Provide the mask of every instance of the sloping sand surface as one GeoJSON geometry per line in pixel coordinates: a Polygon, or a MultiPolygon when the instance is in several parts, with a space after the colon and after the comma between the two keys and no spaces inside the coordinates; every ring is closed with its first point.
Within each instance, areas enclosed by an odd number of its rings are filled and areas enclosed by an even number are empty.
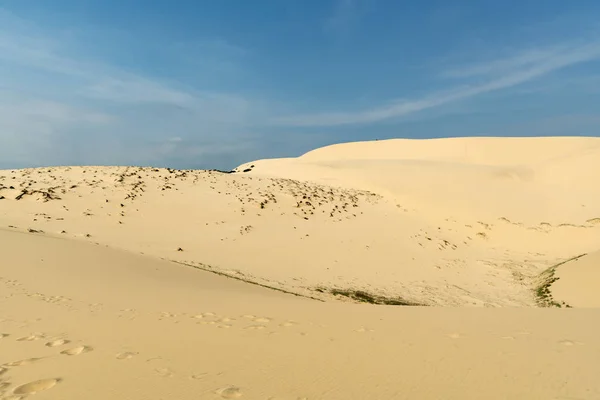
{"type": "Polygon", "coordinates": [[[600,400],[600,314],[598,290],[600,257],[600,138],[462,138],[433,140],[392,140],[329,146],[292,159],[262,160],[244,164],[231,173],[132,167],[57,167],[0,171],[0,399],[273,399],[453,399],[600,400]],[[415,305],[407,307],[363,303],[415,305]]]}
{"type": "MultiPolygon", "coordinates": [[[[367,189],[396,198],[405,206],[467,217],[496,218],[502,217],[533,225],[544,223],[558,224],[571,223],[584,224],[598,208],[593,203],[600,190],[591,183],[600,178],[600,139],[578,137],[552,138],[459,138],[420,140],[398,139],[379,141],[346,143],[317,149],[295,159],[264,160],[251,163],[254,174],[313,180],[367,189]],[[581,203],[575,208],[573,202],[581,203]]],[[[242,171],[249,163],[237,168],[242,171]]]]}
{"type": "Polygon", "coordinates": [[[600,250],[575,259],[557,267],[553,276],[558,279],[552,283],[550,287],[550,291],[554,300],[558,302],[563,302],[573,307],[600,307],[600,250]]]}
{"type": "Polygon", "coordinates": [[[599,399],[600,387],[597,377],[600,364],[600,310],[512,308],[433,308],[378,306],[333,302],[325,303],[285,294],[174,263],[88,243],[38,234],[0,230],[1,255],[0,292],[0,398],[5,399],[118,399],[426,399],[599,399]]]}
{"type": "Polygon", "coordinates": [[[600,237],[600,165],[600,138],[462,138],[431,140],[395,140],[345,144],[321,148],[295,159],[265,160],[244,164],[231,174],[214,171],[184,171],[131,167],[61,167],[0,171],[0,226],[19,232],[35,231],[109,246],[190,265],[313,298],[347,300],[357,291],[368,293],[362,299],[388,302],[453,306],[537,306],[535,287],[542,271],[573,256],[597,250],[600,237]]]}

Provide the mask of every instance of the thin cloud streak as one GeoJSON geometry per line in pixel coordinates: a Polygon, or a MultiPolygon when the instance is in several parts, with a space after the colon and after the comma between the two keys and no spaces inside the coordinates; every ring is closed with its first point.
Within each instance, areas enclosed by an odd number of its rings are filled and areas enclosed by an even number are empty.
{"type": "Polygon", "coordinates": [[[515,68],[511,71],[486,83],[459,87],[446,91],[435,93],[422,99],[406,101],[397,101],[390,105],[364,111],[314,114],[278,118],[271,121],[273,125],[304,127],[320,127],[372,123],[403,116],[486,93],[513,87],[566,67],[600,58],[600,43],[594,42],[589,44],[563,51],[554,53],[534,52],[530,54],[529,59],[525,57],[502,60],[495,61],[488,66],[480,65],[469,71],[465,76],[488,74],[502,66],[510,65],[517,66],[526,65],[520,68],[515,68]]]}
{"type": "Polygon", "coordinates": [[[558,56],[567,49],[563,47],[555,47],[546,49],[535,49],[523,52],[511,57],[473,65],[451,69],[442,72],[440,77],[449,78],[466,78],[480,76],[490,76],[507,73],[516,69],[531,66],[537,63],[543,62],[558,56]]]}
{"type": "MultiPolygon", "coordinates": [[[[218,102],[222,103],[225,97],[232,99],[236,105],[241,100],[234,95],[200,93],[180,89],[169,83],[127,72],[113,65],[87,62],[70,53],[68,47],[48,34],[41,32],[34,34],[24,32],[20,29],[12,31],[0,27],[0,62],[34,69],[59,76],[69,81],[78,80],[78,96],[82,98],[132,104],[156,104],[169,105],[192,110],[204,105],[214,97],[218,97],[218,102]]],[[[197,46],[209,49],[225,49],[229,52],[241,54],[244,50],[221,40],[204,41],[197,46]]],[[[0,8],[0,20],[20,28],[25,25],[25,21],[3,12],[0,8]]],[[[23,82],[19,82],[19,89],[23,90],[23,82]]]]}

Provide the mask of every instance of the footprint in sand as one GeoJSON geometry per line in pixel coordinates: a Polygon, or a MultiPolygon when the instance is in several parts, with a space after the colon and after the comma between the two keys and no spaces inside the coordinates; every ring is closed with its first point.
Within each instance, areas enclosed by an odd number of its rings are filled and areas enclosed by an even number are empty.
{"type": "Polygon", "coordinates": [[[262,330],[266,328],[264,325],[252,325],[245,328],[243,329],[248,330],[262,330]]]}
{"type": "Polygon", "coordinates": [[[50,389],[60,382],[60,379],[43,379],[41,380],[33,381],[17,387],[12,392],[17,395],[30,395],[35,394],[42,391],[50,389]]]}
{"type": "Polygon", "coordinates": [[[71,356],[76,356],[85,353],[90,352],[94,349],[93,348],[89,346],[81,345],[83,346],[78,346],[73,348],[64,350],[59,353],[61,354],[71,356]]]}
{"type": "MultiPolygon", "coordinates": [[[[284,399],[276,397],[270,397],[266,400],[284,400],[284,399]]],[[[308,400],[308,398],[306,397],[298,397],[294,400],[308,400]]]]}
{"type": "Polygon", "coordinates": [[[46,343],[45,346],[50,347],[56,347],[64,345],[69,343],[70,341],[66,339],[60,339],[52,341],[46,343]]]}
{"type": "Polygon", "coordinates": [[[173,313],[167,312],[162,312],[160,316],[159,320],[162,320],[168,318],[174,318],[178,316],[178,315],[173,313]]]}
{"type": "Polygon", "coordinates": [[[135,356],[140,353],[134,352],[123,352],[116,355],[116,357],[117,360],[125,360],[133,358],[135,356]]]}
{"type": "Polygon", "coordinates": [[[558,342],[558,343],[564,346],[570,347],[572,346],[579,345],[583,345],[583,343],[579,342],[577,342],[569,340],[562,340],[558,342]]]}
{"type": "Polygon", "coordinates": [[[174,372],[171,369],[167,368],[159,368],[155,369],[155,371],[158,375],[165,378],[169,378],[174,376],[174,372]]]}
{"type": "Polygon", "coordinates": [[[15,361],[4,364],[5,367],[17,367],[25,365],[28,365],[38,361],[42,359],[43,358],[27,358],[29,359],[18,360],[20,361],[15,361]]]}
{"type": "Polygon", "coordinates": [[[235,399],[239,398],[243,396],[243,394],[240,388],[236,387],[228,387],[217,390],[216,393],[225,399],[235,399]]]}
{"type": "Polygon", "coordinates": [[[255,322],[263,323],[267,323],[271,322],[271,319],[269,318],[263,317],[259,317],[252,320],[255,322]]]}
{"type": "Polygon", "coordinates": [[[370,332],[374,332],[374,330],[372,329],[367,328],[363,327],[360,328],[355,330],[355,332],[362,333],[370,332]]]}
{"type": "Polygon", "coordinates": [[[17,341],[34,341],[39,340],[43,338],[43,335],[39,334],[33,334],[28,336],[22,337],[17,339],[17,341]]]}
{"type": "Polygon", "coordinates": [[[281,323],[280,326],[283,327],[291,327],[297,325],[297,323],[292,321],[288,321],[281,323]]]}
{"type": "Polygon", "coordinates": [[[192,318],[198,319],[215,318],[217,315],[214,313],[210,312],[206,312],[204,313],[198,314],[193,316],[192,318]]]}
{"type": "Polygon", "coordinates": [[[448,334],[447,336],[452,339],[458,339],[462,337],[463,336],[458,333],[450,333],[452,334],[448,334]]]}
{"type": "Polygon", "coordinates": [[[7,397],[2,398],[2,400],[22,400],[26,397],[25,396],[19,395],[10,395],[7,397]]]}
{"type": "Polygon", "coordinates": [[[9,336],[9,334],[4,333],[0,333],[0,339],[1,339],[5,338],[9,336]]]}

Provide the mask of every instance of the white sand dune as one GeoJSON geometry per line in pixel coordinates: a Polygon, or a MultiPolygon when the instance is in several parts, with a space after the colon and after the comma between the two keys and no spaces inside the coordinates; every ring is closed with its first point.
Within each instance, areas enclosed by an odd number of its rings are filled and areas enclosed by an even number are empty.
{"type": "Polygon", "coordinates": [[[57,167],[0,171],[0,399],[5,400],[34,394],[41,399],[101,398],[254,399],[600,399],[600,358],[598,281],[600,226],[600,138],[459,138],[431,140],[397,140],[342,144],[319,149],[293,159],[261,160],[243,164],[233,173],[130,167],[57,167]],[[398,307],[360,303],[409,304],[455,307],[398,307]]]}
{"type": "Polygon", "coordinates": [[[600,176],[600,139],[575,137],[560,138],[463,138],[418,140],[400,139],[380,141],[348,143],[317,149],[295,159],[265,160],[246,164],[239,169],[255,164],[252,174],[291,177],[303,180],[312,180],[368,189],[395,198],[408,206],[442,213],[472,217],[492,218],[501,216],[531,224],[538,224],[543,222],[584,224],[589,217],[600,210],[595,204],[599,191],[593,184],[600,176]],[[581,202],[580,207],[573,207],[573,201],[581,202]]]}
{"type": "Polygon", "coordinates": [[[398,307],[315,302],[164,261],[77,241],[0,230],[2,249],[0,348],[2,368],[0,398],[36,393],[35,399],[235,399],[443,399],[598,399],[600,387],[597,379],[600,345],[600,310],[569,310],[398,307]]]}
{"type": "Polygon", "coordinates": [[[516,139],[470,138],[417,141],[399,140],[344,144],[316,150],[296,159],[257,161],[237,168],[242,172],[233,174],[205,171],[183,171],[130,167],[60,167],[0,172],[0,216],[3,226],[22,231],[32,230],[93,242],[192,265],[311,297],[330,298],[327,294],[332,288],[344,291],[360,290],[406,302],[434,305],[534,306],[536,302],[534,287],[542,271],[576,255],[596,250],[600,241],[600,185],[600,138],[562,138],[516,139]]]}

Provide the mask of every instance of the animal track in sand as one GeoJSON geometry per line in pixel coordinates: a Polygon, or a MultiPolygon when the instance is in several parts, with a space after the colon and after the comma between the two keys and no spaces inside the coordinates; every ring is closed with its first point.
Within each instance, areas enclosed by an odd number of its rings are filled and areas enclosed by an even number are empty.
{"type": "Polygon", "coordinates": [[[27,383],[23,385],[19,386],[13,390],[13,393],[19,395],[29,395],[37,393],[46,390],[50,389],[60,382],[60,379],[43,379],[27,383]]]}
{"type": "Polygon", "coordinates": [[[4,333],[0,333],[0,339],[2,339],[9,336],[9,334],[4,333]]]}
{"type": "Polygon", "coordinates": [[[117,360],[125,360],[133,358],[135,356],[140,353],[134,352],[123,352],[116,355],[116,357],[117,360]]]}
{"type": "Polygon", "coordinates": [[[367,328],[363,327],[360,328],[355,330],[355,332],[363,333],[370,332],[374,332],[374,330],[372,329],[367,328]]]}
{"type": "Polygon", "coordinates": [[[46,343],[45,346],[50,347],[56,347],[64,345],[69,343],[70,341],[66,339],[60,339],[52,341],[46,343]]]}
{"type": "Polygon", "coordinates": [[[269,318],[263,317],[259,317],[252,320],[255,322],[263,323],[267,323],[271,322],[271,319],[269,318]]]}
{"type": "Polygon", "coordinates": [[[236,387],[228,387],[217,390],[216,393],[225,399],[234,399],[239,398],[243,396],[243,394],[240,388],[236,387]]]}
{"type": "Polygon", "coordinates": [[[74,356],[93,351],[93,348],[89,346],[81,345],[83,346],[78,346],[73,348],[61,351],[61,354],[70,356],[74,356]]]}

